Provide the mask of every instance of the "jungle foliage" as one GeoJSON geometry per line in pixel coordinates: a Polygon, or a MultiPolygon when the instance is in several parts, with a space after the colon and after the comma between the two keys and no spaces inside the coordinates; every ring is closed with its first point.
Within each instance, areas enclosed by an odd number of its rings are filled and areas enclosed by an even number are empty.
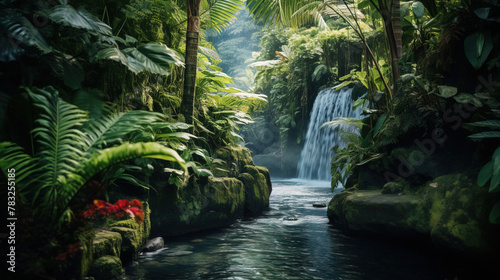
{"type": "Polygon", "coordinates": [[[107,199],[108,191],[114,187],[136,186],[135,195],[145,199],[156,190],[149,180],[153,173],[163,175],[170,183],[183,187],[187,181],[200,180],[212,175],[211,170],[219,169],[220,161],[211,157],[214,151],[223,145],[236,145],[241,139],[236,133],[240,126],[252,122],[251,114],[266,104],[265,96],[248,93],[230,86],[234,81],[217,66],[222,60],[213,45],[205,39],[204,31],[210,29],[219,32],[231,22],[244,2],[236,0],[209,0],[201,2],[201,29],[197,59],[197,72],[194,126],[184,123],[185,118],[179,114],[183,94],[182,90],[186,29],[186,5],[184,1],[166,0],[20,1],[0,1],[0,132],[0,177],[6,180],[15,169],[16,181],[16,208],[23,217],[23,231],[18,233],[25,238],[24,251],[30,252],[35,244],[44,244],[41,253],[27,254],[38,275],[52,274],[59,264],[51,262],[58,249],[74,241],[76,231],[83,223],[78,214],[95,199],[107,199]]]}
{"type": "MultiPolygon", "coordinates": [[[[385,175],[382,181],[409,180],[419,185],[433,178],[423,174],[402,175],[398,171],[398,158],[395,151],[415,146],[415,141],[422,138],[438,139],[436,153],[451,150],[458,142],[481,150],[479,162],[491,159],[479,172],[478,185],[484,185],[490,180],[490,192],[498,191],[498,168],[494,163],[496,158],[497,136],[498,93],[496,81],[500,78],[499,63],[500,51],[496,46],[500,37],[492,31],[499,28],[498,12],[500,8],[498,1],[489,0],[423,1],[362,0],[358,1],[292,1],[254,0],[246,3],[255,19],[266,25],[281,27],[280,31],[269,31],[262,37],[260,58],[253,65],[259,69],[256,79],[256,91],[267,94],[272,108],[277,108],[282,112],[269,112],[269,121],[278,123],[283,130],[289,130],[298,124],[301,117],[307,119],[309,100],[314,100],[314,82],[325,77],[330,85],[353,86],[354,107],[363,106],[366,118],[362,120],[335,120],[328,125],[348,124],[358,126],[358,133],[342,133],[342,137],[349,145],[344,150],[334,146],[336,153],[332,163],[332,189],[341,184],[347,187],[360,187],[362,171],[369,169],[385,175]],[[347,48],[324,43],[336,40],[353,47],[358,51],[349,53],[347,62],[334,54],[347,48]],[[307,34],[309,38],[302,40],[297,38],[307,34]],[[294,50],[301,55],[294,57],[294,50]]],[[[493,209],[490,220],[498,223],[499,203],[493,209]]],[[[302,121],[300,131],[306,131],[302,121]]],[[[328,84],[322,79],[321,85],[328,84]]]]}

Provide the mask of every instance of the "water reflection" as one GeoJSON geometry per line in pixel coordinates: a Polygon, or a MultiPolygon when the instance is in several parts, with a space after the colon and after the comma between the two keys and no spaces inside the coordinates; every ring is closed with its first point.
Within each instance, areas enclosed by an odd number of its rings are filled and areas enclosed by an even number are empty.
{"type": "Polygon", "coordinates": [[[363,238],[354,238],[347,236],[331,227],[326,216],[326,208],[312,208],[314,202],[328,202],[332,195],[328,182],[292,180],[274,180],[270,208],[264,215],[256,219],[246,220],[227,228],[177,239],[166,244],[167,248],[158,252],[141,255],[136,264],[127,269],[129,279],[252,279],[375,279],[444,279],[438,276],[436,262],[429,253],[416,251],[386,242],[378,242],[363,238]],[[283,218],[294,216],[297,220],[287,220],[283,218]]]}

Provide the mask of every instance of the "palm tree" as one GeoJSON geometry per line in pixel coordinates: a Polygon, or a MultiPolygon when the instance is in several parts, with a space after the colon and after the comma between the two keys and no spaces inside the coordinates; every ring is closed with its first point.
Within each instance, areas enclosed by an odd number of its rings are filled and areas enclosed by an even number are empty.
{"type": "MultiPolygon", "coordinates": [[[[187,123],[192,124],[193,122],[196,82],[198,44],[201,20],[200,18],[201,0],[187,0],[187,23],[186,42],[185,63],[183,95],[181,106],[181,112],[186,119],[187,123]]],[[[242,8],[244,0],[208,0],[204,3],[204,10],[203,14],[209,13],[209,27],[219,32],[233,20],[237,12],[242,8]]]]}

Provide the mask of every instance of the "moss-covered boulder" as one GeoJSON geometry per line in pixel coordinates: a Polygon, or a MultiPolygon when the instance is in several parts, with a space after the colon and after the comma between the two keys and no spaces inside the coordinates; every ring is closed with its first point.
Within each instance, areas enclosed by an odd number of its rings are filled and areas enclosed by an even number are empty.
{"type": "Polygon", "coordinates": [[[351,193],[346,193],[341,195],[342,199],[332,199],[327,212],[330,216],[337,224],[342,222],[342,226],[347,227],[352,230],[372,232],[382,234],[388,234],[408,237],[412,237],[419,233],[415,228],[418,221],[414,221],[408,218],[416,209],[422,197],[418,195],[413,195],[391,196],[381,194],[381,190],[364,190],[351,193]]]}
{"type": "Polygon", "coordinates": [[[69,257],[70,263],[68,266],[62,267],[55,273],[57,274],[56,279],[83,279],[87,274],[92,264],[93,260],[93,240],[95,235],[93,230],[85,230],[80,232],[76,233],[76,238],[81,246],[78,249],[70,259],[69,257]]]}
{"type": "Polygon", "coordinates": [[[246,165],[254,165],[254,163],[249,149],[241,146],[226,146],[219,149],[215,152],[216,158],[223,160],[225,163],[224,169],[228,170],[226,172],[216,169],[212,171],[216,177],[237,177],[243,170],[246,165]]]}
{"type": "Polygon", "coordinates": [[[498,237],[500,233],[500,228],[489,223],[488,215],[493,203],[491,196],[487,194],[487,189],[476,186],[475,181],[462,174],[455,174],[441,176],[421,186],[416,194],[392,195],[383,195],[380,190],[370,191],[363,190],[342,192],[334,196],[329,205],[327,213],[331,223],[335,226],[357,231],[395,236],[401,238],[424,237],[431,240],[436,247],[443,250],[464,255],[483,255],[498,254],[500,247],[500,241],[498,237]]]}
{"type": "Polygon", "coordinates": [[[244,184],[245,190],[245,216],[253,216],[257,215],[261,213],[269,207],[269,198],[271,191],[271,186],[264,174],[269,173],[263,168],[258,168],[255,166],[250,165],[246,165],[243,170],[243,173],[239,174],[238,179],[244,184]]]}
{"type": "Polygon", "coordinates": [[[172,187],[152,199],[152,205],[157,206],[152,213],[152,229],[155,236],[172,236],[230,225],[230,224],[243,217],[245,197],[243,183],[235,178],[220,178],[210,177],[207,183],[202,185],[195,182],[181,189],[172,187]]]}
{"type": "Polygon", "coordinates": [[[124,273],[125,275],[120,258],[113,256],[109,256],[105,255],[94,261],[88,275],[96,280],[112,280],[123,279],[124,273]]]}
{"type": "Polygon", "coordinates": [[[247,215],[252,216],[258,214],[269,207],[269,196],[272,189],[269,171],[264,167],[258,167],[254,165],[250,152],[247,148],[239,146],[228,146],[216,150],[216,157],[225,161],[223,168],[227,171],[222,171],[218,168],[213,168],[214,177],[202,178],[191,177],[190,182],[183,188],[168,184],[168,177],[159,174],[151,181],[156,190],[155,194],[150,197],[152,212],[152,230],[155,236],[172,236],[219,227],[226,226],[247,215]]]}
{"type": "Polygon", "coordinates": [[[101,256],[108,255],[120,257],[121,251],[122,242],[122,238],[120,233],[107,230],[103,229],[95,229],[95,237],[93,241],[93,258],[96,259],[100,258],[101,256]]]}

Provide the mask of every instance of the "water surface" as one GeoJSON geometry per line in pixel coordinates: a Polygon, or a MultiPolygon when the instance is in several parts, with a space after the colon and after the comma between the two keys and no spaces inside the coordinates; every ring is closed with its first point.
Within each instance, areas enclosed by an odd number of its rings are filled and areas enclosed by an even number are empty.
{"type": "Polygon", "coordinates": [[[430,252],[403,246],[392,242],[347,236],[342,232],[331,227],[326,216],[326,208],[315,208],[311,205],[316,202],[328,203],[332,196],[329,182],[300,180],[296,179],[280,180],[274,179],[269,211],[257,218],[240,221],[231,227],[180,238],[166,242],[166,249],[141,255],[136,263],[127,269],[128,279],[162,280],[167,279],[342,279],[350,280],[381,279],[424,279],[428,280],[445,278],[439,276],[439,263],[430,252]]]}

